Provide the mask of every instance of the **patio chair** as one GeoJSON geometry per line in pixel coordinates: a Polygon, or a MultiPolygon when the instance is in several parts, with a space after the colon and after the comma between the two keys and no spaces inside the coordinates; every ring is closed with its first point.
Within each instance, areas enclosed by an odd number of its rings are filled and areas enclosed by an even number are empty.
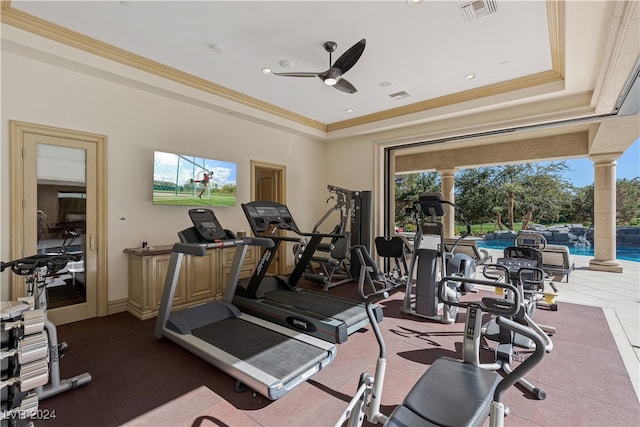
{"type": "Polygon", "coordinates": [[[492,262],[492,257],[487,250],[479,248],[475,240],[461,239],[454,249],[453,247],[458,238],[445,238],[444,240],[446,249],[450,252],[453,249],[453,253],[462,253],[472,257],[478,266],[487,262],[492,262]]]}
{"type": "Polygon", "coordinates": [[[572,258],[568,247],[564,245],[557,245],[547,244],[545,248],[541,250],[542,254],[543,262],[542,268],[547,274],[555,276],[560,276],[560,281],[565,275],[567,283],[571,273],[575,268],[575,264],[572,258]]]}

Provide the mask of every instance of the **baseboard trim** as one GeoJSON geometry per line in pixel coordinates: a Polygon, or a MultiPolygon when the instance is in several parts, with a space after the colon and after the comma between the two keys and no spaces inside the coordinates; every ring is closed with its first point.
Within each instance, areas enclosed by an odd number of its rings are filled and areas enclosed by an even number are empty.
{"type": "Polygon", "coordinates": [[[110,315],[118,313],[125,312],[127,309],[127,297],[122,299],[111,301],[109,301],[107,305],[107,315],[110,315]]]}

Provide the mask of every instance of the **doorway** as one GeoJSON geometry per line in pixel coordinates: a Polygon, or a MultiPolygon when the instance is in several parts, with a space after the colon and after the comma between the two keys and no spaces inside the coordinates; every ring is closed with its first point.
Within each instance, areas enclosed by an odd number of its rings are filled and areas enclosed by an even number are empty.
{"type": "MultiPolygon", "coordinates": [[[[283,204],[286,204],[286,166],[275,164],[262,162],[251,160],[251,200],[254,201],[258,200],[271,201],[283,204]]],[[[290,250],[285,243],[277,250],[275,262],[272,262],[268,270],[268,274],[287,274],[286,251],[290,250]]],[[[279,235],[283,231],[278,231],[279,235]]]]}
{"type": "MultiPolygon", "coordinates": [[[[74,253],[79,257],[78,261],[68,263],[66,267],[48,279],[47,292],[49,301],[48,318],[55,324],[64,324],[107,314],[106,263],[106,136],[19,122],[11,121],[11,219],[13,224],[11,238],[11,257],[15,259],[36,254],[74,253]]],[[[11,274],[12,299],[26,294],[24,277],[11,274]]]]}

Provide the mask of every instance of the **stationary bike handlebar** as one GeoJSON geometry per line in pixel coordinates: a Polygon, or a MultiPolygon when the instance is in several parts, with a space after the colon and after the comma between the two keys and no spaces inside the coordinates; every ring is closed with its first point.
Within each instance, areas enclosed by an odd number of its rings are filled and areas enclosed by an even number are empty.
{"type": "Polygon", "coordinates": [[[501,316],[509,317],[514,315],[518,312],[521,302],[521,296],[517,289],[513,284],[506,282],[491,281],[455,276],[445,276],[438,282],[438,297],[439,301],[445,304],[460,307],[467,308],[473,305],[478,306],[485,312],[501,316]],[[449,282],[458,282],[466,284],[471,284],[474,288],[477,284],[497,288],[501,288],[512,291],[511,294],[514,299],[507,299],[503,297],[483,297],[481,301],[468,301],[468,302],[449,300],[443,297],[444,286],[449,282]]]}
{"type": "Polygon", "coordinates": [[[499,280],[503,277],[507,280],[512,280],[517,277],[520,283],[536,285],[544,282],[545,274],[541,268],[535,267],[521,267],[513,271],[505,265],[501,264],[490,263],[483,266],[483,276],[492,280],[499,280]],[[500,270],[504,271],[502,275],[491,274],[491,270],[495,271],[500,270]],[[528,272],[531,277],[526,277],[528,272]]]}
{"type": "Polygon", "coordinates": [[[365,302],[365,306],[368,318],[378,342],[379,348],[380,349],[379,358],[384,359],[386,358],[386,346],[383,338],[375,315],[373,311],[373,307],[374,303],[380,300],[385,299],[389,297],[389,293],[385,290],[381,290],[367,296],[365,302]]]}
{"type": "Polygon", "coordinates": [[[64,268],[69,261],[78,261],[82,258],[82,254],[54,254],[50,255],[44,254],[39,254],[7,262],[0,262],[0,272],[4,271],[6,268],[10,268],[16,275],[29,275],[34,273],[37,268],[46,267],[50,273],[56,272],[64,268]]]}

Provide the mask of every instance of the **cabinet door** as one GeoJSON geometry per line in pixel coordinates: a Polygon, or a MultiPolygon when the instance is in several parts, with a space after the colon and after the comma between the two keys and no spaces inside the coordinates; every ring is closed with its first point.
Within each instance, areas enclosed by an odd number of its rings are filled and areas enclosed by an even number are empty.
{"type": "MultiPolygon", "coordinates": [[[[169,265],[170,254],[158,255],[153,257],[151,263],[152,263],[151,272],[152,277],[151,284],[152,284],[151,288],[153,293],[152,297],[153,305],[152,309],[155,313],[159,308],[160,303],[169,265]]],[[[187,277],[187,268],[188,260],[186,256],[182,263],[176,288],[173,301],[173,308],[187,302],[187,293],[186,289],[187,277]]]]}
{"type": "Polygon", "coordinates": [[[140,317],[142,317],[151,310],[148,286],[149,268],[149,260],[142,257],[128,256],[128,309],[140,317]]]}
{"type": "Polygon", "coordinates": [[[201,257],[189,256],[186,264],[188,265],[187,300],[191,302],[208,299],[218,298],[222,297],[220,273],[220,250],[209,250],[206,255],[201,257]]]}

